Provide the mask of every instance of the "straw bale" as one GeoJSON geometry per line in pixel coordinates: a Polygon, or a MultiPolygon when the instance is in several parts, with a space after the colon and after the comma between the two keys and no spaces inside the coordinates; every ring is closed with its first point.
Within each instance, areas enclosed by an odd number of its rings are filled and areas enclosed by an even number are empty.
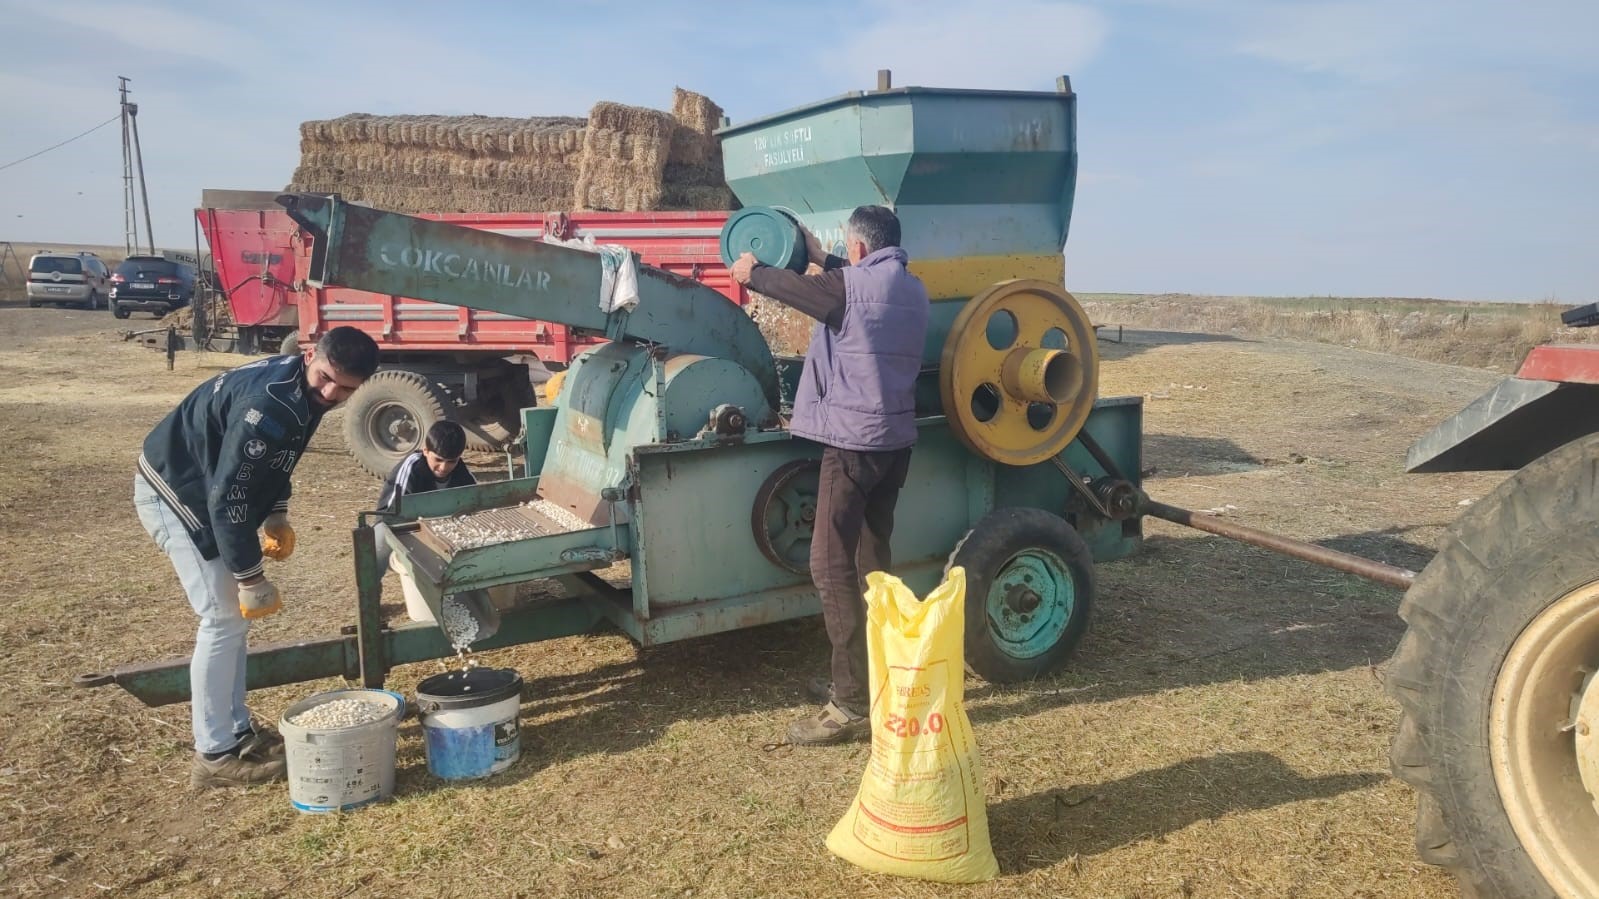
{"type": "Polygon", "coordinates": [[[708,137],[719,127],[724,111],[716,104],[703,95],[674,87],[672,114],[679,126],[692,132],[708,137]]]}

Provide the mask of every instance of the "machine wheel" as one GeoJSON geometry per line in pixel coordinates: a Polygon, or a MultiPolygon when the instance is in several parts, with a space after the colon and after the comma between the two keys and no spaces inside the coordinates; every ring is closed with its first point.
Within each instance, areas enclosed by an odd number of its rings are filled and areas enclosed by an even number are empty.
{"type": "Polygon", "coordinates": [[[115,318],[120,319],[125,319],[129,318],[130,314],[129,310],[119,304],[113,304],[112,311],[115,318]]]}
{"type": "Polygon", "coordinates": [[[1468,897],[1599,897],[1599,809],[1599,677],[1599,540],[1599,435],[1592,435],[1553,451],[1516,473],[1451,527],[1435,557],[1406,595],[1399,611],[1409,627],[1388,668],[1387,690],[1401,704],[1402,716],[1391,754],[1393,773],[1418,791],[1417,847],[1423,859],[1453,872],[1468,897]]]}
{"type": "Polygon", "coordinates": [[[448,417],[445,411],[449,401],[445,393],[423,374],[401,370],[386,370],[375,373],[349,400],[344,427],[346,441],[351,453],[364,468],[379,478],[385,477],[404,456],[421,446],[427,430],[434,422],[448,417]]]}
{"type": "Polygon", "coordinates": [[[752,531],[758,548],[767,559],[784,570],[797,574],[808,574],[810,549],[813,535],[819,488],[820,463],[812,458],[789,461],[780,466],[763,482],[756,495],[752,511],[752,531]]]}
{"type": "Polygon", "coordinates": [[[958,565],[966,569],[967,584],[965,648],[967,669],[993,683],[1007,683],[1035,678],[1060,668],[1087,631],[1094,592],[1094,565],[1091,551],[1072,526],[1058,516],[1035,508],[1002,508],[988,514],[957,544],[944,571],[958,565]]]}

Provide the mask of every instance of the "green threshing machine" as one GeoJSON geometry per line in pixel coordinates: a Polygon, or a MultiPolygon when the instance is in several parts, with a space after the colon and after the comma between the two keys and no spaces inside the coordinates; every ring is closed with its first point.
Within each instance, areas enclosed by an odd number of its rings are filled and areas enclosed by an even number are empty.
{"type": "MultiPolygon", "coordinates": [[[[607,310],[603,255],[371,209],[324,196],[288,195],[280,198],[313,246],[310,280],[562,323],[610,340],[575,359],[554,402],[523,411],[526,477],[405,497],[394,517],[365,512],[354,534],[359,622],[338,636],[257,648],[249,656],[248,684],[257,688],[337,675],[379,687],[392,666],[453,655],[443,630],[432,623],[387,625],[380,614],[376,539],[387,539],[441,622],[442,597],[497,585],[555,578],[565,594],[508,610],[497,632],[473,648],[488,649],[588,632],[607,620],[646,646],[817,614],[820,605],[806,570],[821,446],[790,435],[783,425],[801,360],[774,357],[752,319],[723,296],[693,281],[640,266],[637,305],[607,310]],[[628,587],[595,573],[623,562],[629,563],[628,587]]],[[[967,662],[977,674],[1003,683],[1058,668],[1084,633],[1093,596],[1095,563],[1127,557],[1141,545],[1141,515],[1157,515],[1398,584],[1410,573],[1200,517],[1147,500],[1140,489],[1142,399],[1097,397],[1098,354],[1093,326],[1060,282],[1076,177],[1075,95],[1064,77],[1052,93],[900,88],[854,93],[721,130],[727,181],[746,207],[729,219],[723,243],[776,264],[804,264],[794,219],[834,243],[857,205],[890,204],[900,217],[912,269],[928,287],[933,307],[918,392],[918,440],[892,532],[894,571],[919,592],[929,590],[952,562],[968,572],[967,662]]],[[[84,676],[81,685],[116,683],[152,705],[188,699],[187,659],[84,676]]]]}

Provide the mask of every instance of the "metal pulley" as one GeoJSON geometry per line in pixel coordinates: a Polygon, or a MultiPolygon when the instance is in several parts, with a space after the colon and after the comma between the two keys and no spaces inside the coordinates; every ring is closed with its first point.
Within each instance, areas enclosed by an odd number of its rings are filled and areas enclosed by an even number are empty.
{"type": "Polygon", "coordinates": [[[1021,466],[1039,463],[1059,454],[1081,430],[1097,397],[1098,347],[1091,321],[1076,300],[1059,285],[1039,280],[1001,281],[969,300],[954,321],[941,353],[940,388],[944,410],[953,431],[971,451],[1001,464],[1021,466]]]}

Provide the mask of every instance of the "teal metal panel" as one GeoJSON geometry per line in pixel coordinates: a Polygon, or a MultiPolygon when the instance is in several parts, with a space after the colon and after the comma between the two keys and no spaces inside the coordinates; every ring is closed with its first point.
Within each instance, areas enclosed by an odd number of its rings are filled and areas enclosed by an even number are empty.
{"type": "Polygon", "coordinates": [[[538,478],[522,478],[479,484],[475,486],[444,489],[402,496],[397,514],[401,519],[410,520],[467,514],[492,508],[523,503],[532,500],[536,495],[538,478]]]}
{"type": "Polygon", "coordinates": [[[557,408],[552,406],[526,408],[522,410],[524,442],[524,471],[530,476],[537,475],[543,468],[557,421],[557,408]]]}

